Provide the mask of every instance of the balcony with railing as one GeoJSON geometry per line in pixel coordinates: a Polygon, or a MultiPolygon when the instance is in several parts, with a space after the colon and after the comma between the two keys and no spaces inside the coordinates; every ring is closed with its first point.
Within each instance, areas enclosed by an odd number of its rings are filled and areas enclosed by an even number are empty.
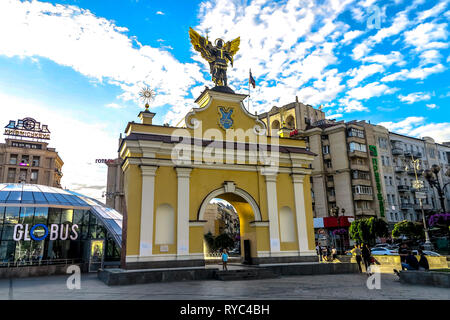
{"type": "Polygon", "coordinates": [[[396,147],[395,146],[392,150],[392,154],[395,155],[403,155],[403,149],[396,147]]]}
{"type": "Polygon", "coordinates": [[[395,168],[395,172],[398,173],[403,173],[405,170],[405,168],[401,166],[396,166],[395,168]]]}
{"type": "Polygon", "coordinates": [[[406,192],[410,191],[410,187],[406,185],[398,185],[398,187],[397,187],[399,192],[406,192]]]}
{"type": "Polygon", "coordinates": [[[407,202],[403,202],[402,204],[401,202],[400,208],[403,210],[407,210],[413,208],[413,205],[412,204],[407,202]]]}

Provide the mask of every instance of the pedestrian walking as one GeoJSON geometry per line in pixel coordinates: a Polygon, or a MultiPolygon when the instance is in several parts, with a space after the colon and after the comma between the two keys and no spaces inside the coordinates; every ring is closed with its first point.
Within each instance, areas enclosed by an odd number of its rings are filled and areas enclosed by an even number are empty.
{"type": "Polygon", "coordinates": [[[363,244],[361,251],[362,257],[364,264],[366,272],[367,272],[370,265],[370,258],[371,254],[370,249],[369,249],[367,244],[363,244]]]}
{"type": "Polygon", "coordinates": [[[228,254],[226,249],[223,249],[222,258],[223,266],[223,270],[228,270],[227,268],[228,254]]]}
{"type": "Polygon", "coordinates": [[[351,251],[352,255],[354,255],[356,260],[357,265],[358,263],[359,272],[362,273],[361,263],[362,261],[362,253],[360,247],[360,245],[355,245],[353,249],[351,251]]]}
{"type": "Polygon", "coordinates": [[[337,257],[337,251],[335,247],[333,246],[331,251],[332,261],[334,261],[337,257]]]}

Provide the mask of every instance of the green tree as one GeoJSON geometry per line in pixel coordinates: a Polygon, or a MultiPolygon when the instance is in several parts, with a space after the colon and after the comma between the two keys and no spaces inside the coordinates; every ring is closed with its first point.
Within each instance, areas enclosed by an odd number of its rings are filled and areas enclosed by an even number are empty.
{"type": "Polygon", "coordinates": [[[354,220],[351,224],[349,230],[349,234],[351,238],[355,241],[359,243],[367,243],[371,244],[375,243],[376,237],[386,237],[388,234],[388,229],[387,224],[384,220],[373,217],[369,218],[354,220]]]}
{"type": "Polygon", "coordinates": [[[424,232],[423,225],[419,223],[415,223],[408,221],[404,220],[395,224],[392,233],[393,238],[398,238],[402,236],[406,236],[410,239],[419,239],[424,238],[424,232]]]}
{"type": "Polygon", "coordinates": [[[216,249],[228,249],[233,247],[234,245],[234,241],[232,237],[228,234],[226,233],[222,233],[216,237],[214,241],[214,245],[216,249]]]}

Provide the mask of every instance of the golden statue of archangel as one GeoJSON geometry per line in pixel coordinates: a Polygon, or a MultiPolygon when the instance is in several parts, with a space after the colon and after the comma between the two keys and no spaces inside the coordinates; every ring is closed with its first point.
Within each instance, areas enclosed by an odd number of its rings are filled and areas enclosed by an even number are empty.
{"type": "Polygon", "coordinates": [[[233,67],[233,57],[239,49],[240,41],[240,37],[225,43],[223,39],[216,39],[214,47],[208,39],[202,36],[190,27],[189,32],[191,42],[195,50],[201,53],[202,57],[207,60],[210,66],[210,72],[212,76],[212,80],[216,86],[227,86],[227,79],[226,72],[228,63],[229,61],[233,67]]]}

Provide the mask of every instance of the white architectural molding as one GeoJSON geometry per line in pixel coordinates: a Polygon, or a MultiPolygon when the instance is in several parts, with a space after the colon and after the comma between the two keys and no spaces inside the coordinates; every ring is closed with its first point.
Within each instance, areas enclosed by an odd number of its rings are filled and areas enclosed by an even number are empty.
{"type": "MultiPolygon", "coordinates": [[[[262,219],[259,207],[253,197],[245,191],[239,188],[235,188],[233,193],[240,196],[249,203],[253,210],[254,216],[255,221],[261,221],[262,219]]],[[[206,196],[201,205],[198,216],[198,220],[204,220],[204,214],[206,210],[207,205],[209,204],[211,200],[217,197],[222,194],[227,193],[225,187],[223,187],[213,191],[206,196]]]]}
{"type": "Polygon", "coordinates": [[[176,167],[178,183],[177,210],[177,254],[181,256],[182,255],[189,255],[189,203],[190,195],[189,191],[190,183],[190,175],[193,168],[181,167],[176,167]]]}
{"type": "Polygon", "coordinates": [[[270,253],[276,253],[281,251],[280,246],[279,227],[278,214],[277,195],[276,184],[277,178],[277,174],[270,174],[266,175],[265,174],[266,188],[267,205],[269,220],[270,247],[270,253]]]}
{"type": "Polygon", "coordinates": [[[141,214],[140,233],[140,244],[139,257],[152,256],[153,244],[153,236],[154,214],[155,172],[156,174],[157,166],[141,166],[142,178],[141,214]]]}
{"type": "Polygon", "coordinates": [[[306,221],[306,214],[304,196],[304,189],[303,182],[306,175],[298,174],[292,174],[293,186],[294,190],[295,208],[297,226],[297,230],[298,246],[300,252],[307,252],[309,249],[308,233],[306,221]]]}

